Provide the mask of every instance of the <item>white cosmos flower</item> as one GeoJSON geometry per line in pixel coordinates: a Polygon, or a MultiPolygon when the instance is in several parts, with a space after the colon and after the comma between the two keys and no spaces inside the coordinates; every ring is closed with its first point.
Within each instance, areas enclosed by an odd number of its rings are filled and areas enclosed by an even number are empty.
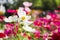
{"type": "Polygon", "coordinates": [[[18,13],[19,18],[23,17],[21,16],[26,16],[26,12],[22,10],[25,8],[21,7],[18,9],[17,15],[18,13]]]}
{"type": "Polygon", "coordinates": [[[3,5],[2,3],[0,6],[0,12],[5,13],[5,11],[6,11],[4,6],[3,5]]]}
{"type": "Polygon", "coordinates": [[[26,15],[26,12],[22,9],[25,9],[20,7],[18,10],[17,15],[18,13],[19,18],[18,22],[22,23],[23,23],[25,27],[25,25],[29,25],[34,22],[30,21],[27,21],[31,19],[31,16],[26,15]],[[24,22],[22,22],[22,21],[23,21],[24,22]]]}
{"type": "Polygon", "coordinates": [[[35,32],[36,30],[31,27],[30,28],[28,25],[21,27],[26,31],[31,32],[35,32]]]}
{"type": "Polygon", "coordinates": [[[27,16],[25,11],[22,9],[25,9],[20,7],[18,10],[17,14],[18,14],[20,20],[28,20],[32,17],[31,16],[27,16]]]}
{"type": "Polygon", "coordinates": [[[4,18],[4,21],[7,22],[17,22],[18,20],[18,16],[16,15],[12,16],[7,17],[9,18],[4,18]]]}

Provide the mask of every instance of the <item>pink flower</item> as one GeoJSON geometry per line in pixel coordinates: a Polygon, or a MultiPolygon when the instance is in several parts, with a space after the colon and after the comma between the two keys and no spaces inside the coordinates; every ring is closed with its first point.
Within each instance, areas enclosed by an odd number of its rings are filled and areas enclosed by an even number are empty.
{"type": "Polygon", "coordinates": [[[57,15],[55,14],[51,14],[49,15],[53,18],[57,18],[57,15]]]}
{"type": "Polygon", "coordinates": [[[55,10],[56,13],[60,12],[60,10],[55,10]]]}
{"type": "Polygon", "coordinates": [[[31,10],[29,7],[25,7],[25,9],[24,9],[26,13],[27,14],[28,14],[32,11],[31,10]]]}
{"type": "Polygon", "coordinates": [[[14,24],[10,23],[6,24],[5,25],[5,29],[6,29],[10,30],[14,28],[14,24]]]}
{"type": "Polygon", "coordinates": [[[34,23],[35,26],[42,26],[42,23],[40,21],[36,20],[34,23]]]}
{"type": "Polygon", "coordinates": [[[51,30],[51,25],[47,24],[48,25],[44,25],[44,29],[45,28],[49,30],[51,30]]]}
{"type": "Polygon", "coordinates": [[[60,34],[60,28],[59,26],[58,31],[60,34]]]}
{"type": "Polygon", "coordinates": [[[13,32],[14,26],[13,24],[9,23],[7,24],[5,24],[5,30],[4,31],[7,36],[11,36],[13,32]]]}
{"type": "Polygon", "coordinates": [[[47,39],[49,34],[48,33],[44,33],[43,36],[43,40],[46,40],[46,37],[47,39]]]}
{"type": "Polygon", "coordinates": [[[23,2],[23,4],[25,7],[29,7],[33,5],[32,4],[31,2],[23,2]]]}
{"type": "Polygon", "coordinates": [[[0,16],[0,22],[1,22],[5,21],[3,20],[5,16],[0,16]]]}
{"type": "Polygon", "coordinates": [[[12,9],[8,9],[7,12],[11,14],[16,14],[17,12],[17,11],[12,9]]]}
{"type": "Polygon", "coordinates": [[[34,33],[34,37],[36,38],[40,38],[40,31],[36,30],[34,33]]]}
{"type": "Polygon", "coordinates": [[[56,18],[52,20],[51,21],[55,24],[53,25],[60,26],[60,19],[56,18]]]}

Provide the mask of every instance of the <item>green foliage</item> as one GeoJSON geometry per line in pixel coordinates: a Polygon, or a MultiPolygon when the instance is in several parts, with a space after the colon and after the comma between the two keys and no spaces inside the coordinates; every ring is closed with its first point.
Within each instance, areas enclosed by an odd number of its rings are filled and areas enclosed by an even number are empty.
{"type": "Polygon", "coordinates": [[[42,7],[43,6],[42,1],[43,0],[35,0],[33,4],[33,7],[42,7]]]}
{"type": "Polygon", "coordinates": [[[60,0],[55,0],[55,1],[58,7],[59,5],[60,7],[60,0]]]}
{"type": "Polygon", "coordinates": [[[45,10],[52,10],[56,9],[57,6],[60,6],[60,0],[14,0],[14,4],[9,4],[8,2],[7,6],[8,4],[8,8],[12,9],[16,9],[20,7],[20,6],[24,6],[23,5],[22,3],[26,1],[31,2],[33,3],[32,7],[36,7],[43,8],[45,10]]]}

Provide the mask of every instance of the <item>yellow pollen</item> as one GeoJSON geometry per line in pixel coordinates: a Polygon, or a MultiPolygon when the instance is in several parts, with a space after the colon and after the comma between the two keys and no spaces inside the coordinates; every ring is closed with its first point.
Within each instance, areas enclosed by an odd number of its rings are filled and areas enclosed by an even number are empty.
{"type": "Polygon", "coordinates": [[[25,20],[25,16],[22,16],[22,20],[25,20]]]}

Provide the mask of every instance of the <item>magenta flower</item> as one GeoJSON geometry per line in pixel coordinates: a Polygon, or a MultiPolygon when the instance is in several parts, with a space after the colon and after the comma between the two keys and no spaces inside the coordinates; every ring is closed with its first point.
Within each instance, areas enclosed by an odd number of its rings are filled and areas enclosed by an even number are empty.
{"type": "Polygon", "coordinates": [[[5,30],[4,31],[7,36],[12,36],[13,31],[14,27],[14,24],[8,23],[9,24],[5,24],[5,30]]]}
{"type": "Polygon", "coordinates": [[[55,14],[51,14],[49,15],[53,18],[57,18],[57,15],[55,14]]]}
{"type": "Polygon", "coordinates": [[[11,14],[16,14],[17,12],[17,11],[12,9],[8,9],[7,12],[11,14]]]}
{"type": "Polygon", "coordinates": [[[34,33],[34,37],[36,38],[40,38],[40,31],[36,30],[34,33]]]}
{"type": "Polygon", "coordinates": [[[60,19],[56,18],[52,20],[51,21],[55,24],[53,25],[60,26],[60,19]]]}
{"type": "Polygon", "coordinates": [[[13,33],[14,37],[17,33],[18,31],[18,23],[15,24],[9,23],[5,25],[5,31],[4,31],[7,36],[12,36],[13,33]]]}
{"type": "Polygon", "coordinates": [[[8,36],[12,36],[13,32],[13,30],[9,30],[5,29],[4,33],[8,36]]]}
{"type": "Polygon", "coordinates": [[[59,26],[58,31],[60,34],[60,28],[59,26]]]}
{"type": "Polygon", "coordinates": [[[35,26],[42,26],[42,23],[40,21],[36,20],[34,23],[35,26]]]}
{"type": "Polygon", "coordinates": [[[44,29],[45,28],[49,30],[51,30],[51,25],[47,24],[48,25],[44,25],[44,29]]]}

